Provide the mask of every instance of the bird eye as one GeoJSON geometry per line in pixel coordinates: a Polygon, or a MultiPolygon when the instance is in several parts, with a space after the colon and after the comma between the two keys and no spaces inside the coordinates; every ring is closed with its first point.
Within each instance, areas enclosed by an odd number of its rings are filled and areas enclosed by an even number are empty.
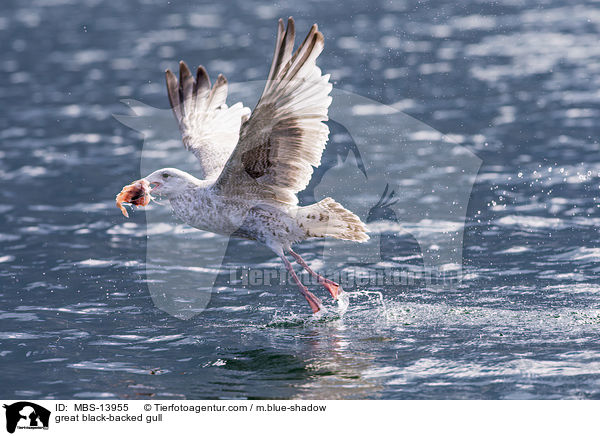
{"type": "Polygon", "coordinates": [[[165,180],[166,179],[169,177],[169,174],[167,173],[163,173],[162,176],[165,180]]]}

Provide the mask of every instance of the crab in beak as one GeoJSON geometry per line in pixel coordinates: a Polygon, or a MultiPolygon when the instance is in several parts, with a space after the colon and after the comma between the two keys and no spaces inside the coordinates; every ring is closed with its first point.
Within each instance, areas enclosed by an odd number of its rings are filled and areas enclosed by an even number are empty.
{"type": "Polygon", "coordinates": [[[139,206],[147,206],[152,199],[150,192],[154,189],[150,189],[150,185],[146,179],[142,179],[136,181],[129,185],[125,186],[117,196],[116,199],[116,204],[126,218],[128,216],[128,212],[122,204],[127,203],[139,206]]]}

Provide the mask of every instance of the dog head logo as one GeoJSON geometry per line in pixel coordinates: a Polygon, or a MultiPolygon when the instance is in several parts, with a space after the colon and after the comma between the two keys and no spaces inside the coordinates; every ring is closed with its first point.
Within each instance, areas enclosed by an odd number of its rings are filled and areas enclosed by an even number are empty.
{"type": "Polygon", "coordinates": [[[50,411],[34,403],[24,401],[2,406],[6,409],[6,428],[9,433],[14,433],[17,428],[22,429],[47,429],[49,425],[50,411]]]}

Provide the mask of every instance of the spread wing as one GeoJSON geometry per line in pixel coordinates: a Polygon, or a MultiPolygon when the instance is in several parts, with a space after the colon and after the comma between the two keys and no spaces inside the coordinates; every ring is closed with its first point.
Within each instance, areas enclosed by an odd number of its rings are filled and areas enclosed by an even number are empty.
{"type": "Polygon", "coordinates": [[[240,124],[248,118],[251,111],[239,102],[228,108],[225,103],[228,89],[227,80],[223,75],[219,75],[215,83],[212,87],[207,73],[203,66],[198,67],[195,81],[186,64],[182,61],[179,66],[179,81],[170,70],[166,70],[166,80],[169,100],[180,129],[185,147],[193,152],[200,163],[203,179],[217,178],[239,139],[240,124]]]}
{"type": "Polygon", "coordinates": [[[329,83],[329,75],[321,76],[321,71],[316,65],[316,59],[323,49],[324,43],[323,35],[318,31],[317,24],[313,25],[307,37],[292,55],[295,35],[294,21],[290,18],[284,31],[283,20],[279,21],[278,34],[274,57],[266,86],[260,99],[250,118],[241,127],[239,141],[213,188],[222,195],[262,199],[270,199],[292,204],[297,204],[296,193],[305,188],[310,180],[314,167],[319,166],[322,154],[330,131],[324,123],[328,118],[327,114],[331,99],[329,94],[333,86],[329,83]]]}

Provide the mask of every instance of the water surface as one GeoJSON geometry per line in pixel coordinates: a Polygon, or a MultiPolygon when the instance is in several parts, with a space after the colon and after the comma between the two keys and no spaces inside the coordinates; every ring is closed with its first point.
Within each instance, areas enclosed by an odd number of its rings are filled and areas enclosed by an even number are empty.
{"type": "MultiPolygon", "coordinates": [[[[596,2],[530,1],[497,3],[434,1],[412,5],[408,2],[280,2],[278,6],[256,1],[209,2],[36,0],[26,3],[9,0],[0,5],[0,39],[2,43],[0,103],[0,396],[8,398],[187,398],[283,398],[458,399],[600,398],[600,350],[598,331],[600,316],[599,164],[600,68],[600,8],[596,2]],[[119,100],[131,97],[158,108],[168,107],[162,73],[181,59],[204,64],[213,76],[222,71],[233,82],[265,79],[278,17],[295,16],[299,30],[317,21],[326,36],[326,50],[319,63],[339,88],[391,105],[452,138],[483,160],[469,202],[463,245],[464,278],[462,283],[442,292],[425,284],[369,286],[370,293],[352,293],[347,312],[315,319],[307,314],[307,305],[292,286],[252,287],[244,291],[221,285],[204,312],[185,321],[158,309],[150,297],[146,267],[146,221],[140,211],[125,223],[112,200],[123,185],[138,177],[144,136],[113,119],[112,114],[128,112],[119,100]]],[[[419,247],[408,235],[389,234],[382,264],[407,268],[422,264],[419,247]]],[[[236,262],[276,265],[269,252],[257,251],[236,262]]],[[[298,250],[311,262],[319,243],[307,243],[298,250]]],[[[231,242],[237,251],[251,250],[247,242],[231,242]]],[[[343,131],[330,144],[345,142],[343,131]]],[[[355,268],[355,259],[337,267],[355,268]]]]}

